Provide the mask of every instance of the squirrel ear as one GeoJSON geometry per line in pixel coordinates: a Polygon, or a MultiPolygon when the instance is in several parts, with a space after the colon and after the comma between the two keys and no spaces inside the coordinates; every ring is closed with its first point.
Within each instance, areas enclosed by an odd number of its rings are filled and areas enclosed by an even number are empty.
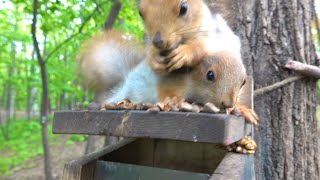
{"type": "Polygon", "coordinates": [[[242,87],[246,84],[246,80],[244,80],[243,84],[240,86],[242,87]]]}

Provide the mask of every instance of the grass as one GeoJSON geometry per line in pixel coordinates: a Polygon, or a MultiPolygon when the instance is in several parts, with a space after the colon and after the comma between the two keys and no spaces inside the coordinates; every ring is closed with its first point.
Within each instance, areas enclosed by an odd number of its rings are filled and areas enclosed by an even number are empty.
{"type": "MultiPolygon", "coordinates": [[[[11,174],[11,169],[16,166],[20,166],[27,161],[36,157],[43,155],[42,143],[41,132],[41,126],[38,120],[27,121],[22,119],[23,120],[11,120],[7,126],[9,134],[9,140],[5,141],[1,133],[0,136],[0,176],[6,176],[11,174]]],[[[50,146],[53,146],[59,142],[60,135],[52,135],[52,126],[49,122],[48,129],[48,134],[49,138],[50,146]]],[[[86,137],[82,135],[73,135],[66,141],[66,145],[70,145],[76,142],[81,141],[85,141],[86,137]]],[[[27,169],[30,164],[25,166],[27,169]]]]}

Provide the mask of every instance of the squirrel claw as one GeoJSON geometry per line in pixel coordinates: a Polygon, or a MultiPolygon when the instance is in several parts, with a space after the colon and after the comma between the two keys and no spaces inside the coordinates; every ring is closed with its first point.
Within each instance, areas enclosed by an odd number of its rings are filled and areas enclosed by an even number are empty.
{"type": "Polygon", "coordinates": [[[246,122],[252,124],[256,126],[258,126],[258,120],[259,120],[258,116],[255,112],[254,110],[244,107],[246,106],[237,105],[236,106],[231,113],[236,115],[240,113],[244,118],[246,122]]]}
{"type": "Polygon", "coordinates": [[[157,73],[162,74],[167,72],[167,69],[166,64],[155,62],[151,62],[149,63],[152,70],[157,73]]]}
{"type": "Polygon", "coordinates": [[[167,73],[167,65],[165,61],[165,58],[163,57],[158,55],[158,51],[156,50],[154,50],[152,54],[151,52],[151,57],[147,58],[150,60],[148,62],[152,70],[157,73],[167,73]]]}
{"type": "Polygon", "coordinates": [[[168,62],[167,67],[169,72],[171,72],[175,70],[179,69],[184,66],[186,65],[190,65],[193,58],[192,59],[192,54],[189,46],[185,45],[180,45],[180,46],[171,52],[166,59],[168,62]]]}
{"type": "Polygon", "coordinates": [[[248,111],[242,112],[242,114],[244,117],[246,122],[249,123],[253,124],[257,126],[258,124],[258,118],[257,114],[252,110],[250,109],[246,110],[248,111]]]}

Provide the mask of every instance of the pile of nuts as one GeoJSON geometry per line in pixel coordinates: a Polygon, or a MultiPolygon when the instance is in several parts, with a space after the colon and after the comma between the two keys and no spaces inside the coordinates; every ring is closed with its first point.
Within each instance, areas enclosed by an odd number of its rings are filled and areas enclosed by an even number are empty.
{"type": "Polygon", "coordinates": [[[257,147],[257,146],[254,140],[252,140],[249,136],[245,136],[244,138],[231,145],[227,146],[228,151],[233,152],[237,152],[243,154],[254,154],[257,147]]]}
{"type": "Polygon", "coordinates": [[[221,110],[212,103],[208,103],[204,105],[195,104],[195,103],[191,104],[183,100],[178,101],[176,98],[166,98],[163,102],[155,103],[157,104],[143,103],[135,104],[130,101],[131,100],[125,99],[120,102],[116,104],[109,104],[102,106],[100,110],[146,110],[150,112],[157,112],[161,111],[168,112],[193,112],[200,113],[198,112],[213,113],[222,113],[223,111],[221,110]]]}

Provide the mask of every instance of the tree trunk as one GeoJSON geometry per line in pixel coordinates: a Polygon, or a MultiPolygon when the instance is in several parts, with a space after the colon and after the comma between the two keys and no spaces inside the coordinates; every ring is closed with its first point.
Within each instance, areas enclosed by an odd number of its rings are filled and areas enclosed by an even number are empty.
{"type": "Polygon", "coordinates": [[[104,25],[104,29],[112,29],[113,26],[120,11],[122,6],[122,3],[118,0],[114,0],[114,2],[110,12],[107,19],[106,20],[104,25]]]}
{"type": "MultiPolygon", "coordinates": [[[[27,63],[26,68],[25,72],[26,70],[27,84],[26,89],[27,93],[26,106],[26,110],[27,120],[30,121],[31,119],[31,115],[32,101],[31,103],[32,99],[31,93],[32,89],[31,82],[30,76],[31,77],[33,71],[31,71],[32,67],[31,66],[33,65],[28,64],[27,63]]],[[[32,54],[32,59],[36,59],[34,57],[34,50],[32,54]]]]}
{"type": "MultiPolygon", "coordinates": [[[[8,83],[7,100],[7,104],[6,102],[7,108],[6,106],[7,114],[7,118],[10,119],[14,118],[14,106],[15,108],[14,101],[15,103],[14,98],[15,90],[13,77],[15,73],[16,61],[16,46],[13,41],[11,44],[11,53],[12,65],[11,63],[8,67],[8,76],[10,80],[9,85],[8,83]]],[[[16,30],[16,27],[15,28],[16,30]]]]}
{"type": "Polygon", "coordinates": [[[33,8],[33,13],[32,32],[31,30],[33,42],[34,47],[37,57],[41,72],[42,88],[41,108],[40,117],[40,122],[42,126],[41,130],[42,136],[42,141],[44,152],[44,160],[45,168],[44,166],[46,180],[51,180],[53,179],[51,171],[50,160],[50,155],[48,137],[48,128],[47,130],[48,122],[48,99],[49,101],[48,94],[48,86],[46,70],[46,66],[44,61],[41,55],[38,41],[37,40],[36,34],[36,30],[38,10],[38,2],[39,1],[35,0],[33,2],[34,7],[33,8]]]}
{"type": "MultiPolygon", "coordinates": [[[[317,120],[316,116],[317,96],[317,87],[315,79],[305,78],[258,97],[256,98],[255,109],[260,118],[259,127],[257,127],[255,135],[258,146],[258,150],[255,157],[256,179],[319,179],[319,160],[317,120]]],[[[295,75],[295,73],[289,71],[284,68],[285,63],[290,59],[313,65],[316,65],[316,56],[311,34],[311,22],[313,15],[313,0],[290,0],[286,1],[274,0],[244,0],[240,1],[236,1],[238,13],[236,16],[238,20],[239,35],[241,36],[243,47],[243,58],[247,66],[248,74],[253,75],[255,82],[255,90],[275,83],[295,75]]]]}

